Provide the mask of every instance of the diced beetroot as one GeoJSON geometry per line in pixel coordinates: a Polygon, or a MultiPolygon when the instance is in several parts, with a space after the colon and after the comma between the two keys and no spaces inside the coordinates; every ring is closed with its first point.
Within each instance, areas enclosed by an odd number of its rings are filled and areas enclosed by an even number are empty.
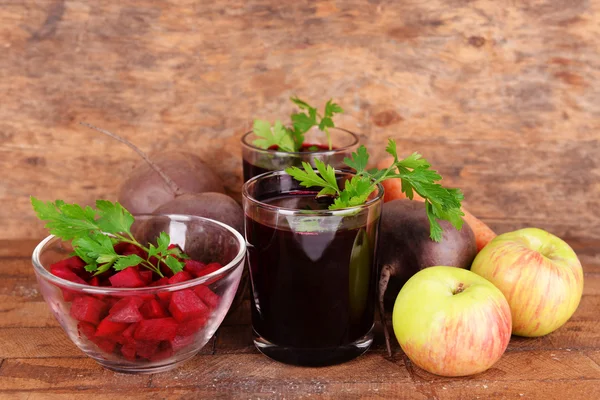
{"type": "Polygon", "coordinates": [[[76,297],[77,293],[77,292],[68,289],[62,288],[60,288],[62,292],[64,300],[67,302],[71,302],[76,297]]]}
{"type": "Polygon", "coordinates": [[[138,309],[141,306],[132,299],[124,299],[119,302],[113,306],[109,312],[109,317],[111,321],[121,323],[133,323],[141,321],[144,318],[138,309]],[[125,306],[120,306],[121,301],[128,300],[125,306]],[[114,311],[117,307],[118,309],[114,311]]]}
{"type": "Polygon", "coordinates": [[[211,263],[209,264],[202,270],[200,275],[198,276],[204,276],[216,271],[222,268],[222,265],[218,263],[214,262],[216,263],[211,263]]]}
{"type": "Polygon", "coordinates": [[[161,305],[155,298],[144,303],[140,308],[141,315],[146,319],[161,318],[168,317],[168,315],[165,311],[161,305]]]}
{"type": "Polygon", "coordinates": [[[207,265],[203,263],[195,260],[187,259],[185,262],[184,270],[196,277],[201,276],[201,271],[205,269],[207,265]]]}
{"type": "Polygon", "coordinates": [[[180,271],[167,280],[169,284],[172,284],[180,283],[186,281],[187,281],[193,278],[188,272],[184,271],[180,271]]]}
{"type": "Polygon", "coordinates": [[[147,284],[149,284],[152,280],[153,276],[153,272],[149,270],[142,270],[138,272],[142,278],[145,282],[147,284]]]}
{"type": "Polygon", "coordinates": [[[192,335],[196,334],[199,330],[205,326],[208,319],[206,316],[199,318],[180,323],[178,326],[177,333],[178,336],[185,336],[192,335]]]}
{"type": "Polygon", "coordinates": [[[124,357],[129,360],[135,360],[136,356],[136,350],[135,343],[125,343],[127,344],[123,344],[121,348],[121,352],[124,357]]]}
{"type": "Polygon", "coordinates": [[[119,342],[123,344],[125,344],[130,343],[134,341],[134,334],[139,324],[137,323],[133,323],[122,332],[119,338],[119,342]]]}
{"type": "Polygon", "coordinates": [[[133,288],[146,286],[146,284],[136,269],[130,267],[118,272],[110,277],[109,279],[113,287],[133,288]]]}
{"type": "Polygon", "coordinates": [[[98,277],[96,276],[95,276],[90,279],[89,279],[87,283],[92,286],[100,286],[100,281],[98,277]]]}
{"type": "Polygon", "coordinates": [[[207,305],[211,308],[216,308],[219,302],[220,297],[207,287],[203,285],[200,285],[194,288],[194,293],[207,305]]]}
{"type": "Polygon", "coordinates": [[[168,292],[164,291],[166,292],[160,292],[156,294],[156,296],[163,307],[164,309],[168,309],[169,307],[170,302],[171,298],[173,292],[168,292]]]}
{"type": "Polygon", "coordinates": [[[95,338],[93,341],[97,346],[105,352],[107,353],[111,353],[114,351],[116,346],[116,342],[109,339],[103,338],[95,338]]]}
{"type": "Polygon", "coordinates": [[[82,284],[87,284],[85,281],[69,268],[66,265],[57,263],[58,264],[53,264],[50,268],[50,272],[54,275],[60,278],[67,280],[71,282],[82,284]]]}
{"type": "Polygon", "coordinates": [[[137,340],[147,340],[151,341],[172,340],[176,335],[178,323],[172,318],[161,318],[157,319],[141,320],[134,334],[134,338],[137,340]]]}
{"type": "Polygon", "coordinates": [[[162,349],[160,347],[162,346],[159,346],[159,348],[157,352],[153,354],[150,358],[151,361],[159,361],[170,357],[173,355],[173,351],[171,347],[169,346],[162,349]]]}
{"type": "Polygon", "coordinates": [[[137,309],[144,303],[143,299],[137,296],[130,296],[128,297],[124,297],[120,298],[114,303],[109,311],[109,314],[116,314],[124,309],[133,307],[137,309]]]}
{"type": "Polygon", "coordinates": [[[128,323],[115,322],[110,319],[110,316],[101,321],[97,328],[95,336],[100,337],[110,337],[116,334],[124,331],[129,325],[128,323]]]}
{"type": "Polygon", "coordinates": [[[89,296],[77,296],[74,300],[71,306],[70,315],[78,321],[82,321],[89,322],[93,324],[98,324],[102,318],[106,315],[107,305],[102,301],[96,298],[89,296]]]}
{"type": "Polygon", "coordinates": [[[145,259],[146,259],[147,255],[145,251],[144,251],[140,248],[132,244],[128,243],[121,242],[117,244],[114,247],[116,253],[122,255],[128,255],[135,254],[145,259]]]}
{"type": "Polygon", "coordinates": [[[135,342],[136,352],[138,356],[146,358],[150,358],[157,352],[160,341],[153,341],[139,340],[135,342]]]}
{"type": "Polygon", "coordinates": [[[96,330],[95,326],[87,322],[79,322],[77,326],[78,330],[79,336],[82,337],[82,335],[88,339],[92,340],[95,336],[96,330]]]}
{"type": "Polygon", "coordinates": [[[173,272],[168,266],[161,262],[159,265],[157,258],[153,257],[148,260],[154,265],[158,265],[161,272],[165,277],[171,277],[175,274],[173,272]]]}
{"type": "Polygon", "coordinates": [[[172,348],[174,352],[176,352],[189,345],[193,343],[195,339],[195,336],[191,335],[192,336],[177,336],[170,342],[172,348]]]}
{"type": "Polygon", "coordinates": [[[200,300],[192,290],[187,289],[179,291],[173,293],[169,305],[169,310],[174,318],[179,322],[181,322],[203,317],[208,316],[209,310],[207,306],[200,300]]]}
{"type": "Polygon", "coordinates": [[[157,286],[161,286],[169,284],[168,280],[170,279],[166,277],[164,277],[159,279],[154,282],[152,282],[149,286],[153,287],[157,286]]]}
{"type": "Polygon", "coordinates": [[[54,263],[51,267],[57,266],[64,267],[74,272],[79,272],[77,271],[83,270],[86,264],[82,259],[77,256],[74,256],[61,260],[56,263],[54,263]]]}

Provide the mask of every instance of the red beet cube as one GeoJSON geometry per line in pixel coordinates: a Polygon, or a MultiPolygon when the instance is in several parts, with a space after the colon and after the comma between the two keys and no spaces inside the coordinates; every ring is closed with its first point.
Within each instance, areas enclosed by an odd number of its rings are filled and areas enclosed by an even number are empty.
{"type": "Polygon", "coordinates": [[[178,323],[172,318],[160,318],[158,319],[153,319],[143,320],[139,322],[134,334],[134,338],[137,340],[158,341],[165,340],[172,340],[176,335],[178,323]]]}
{"type": "Polygon", "coordinates": [[[129,360],[135,360],[136,354],[136,350],[135,343],[126,343],[128,344],[123,344],[121,348],[121,352],[124,357],[129,360]]]}
{"type": "Polygon", "coordinates": [[[113,322],[126,323],[132,323],[141,321],[144,318],[138,309],[144,301],[136,297],[126,298],[122,299],[113,306],[109,311],[109,317],[113,322]]]}
{"type": "Polygon", "coordinates": [[[149,270],[143,270],[139,271],[139,273],[142,278],[145,282],[146,284],[150,284],[153,278],[153,272],[149,270]]]}
{"type": "Polygon", "coordinates": [[[95,326],[87,322],[79,322],[77,326],[78,330],[79,336],[82,337],[82,335],[88,339],[92,340],[95,336],[96,330],[95,326]]]}
{"type": "Polygon", "coordinates": [[[135,346],[136,352],[138,356],[146,358],[150,358],[158,351],[159,341],[151,341],[139,340],[135,342],[135,346]]]}
{"type": "Polygon", "coordinates": [[[128,243],[121,242],[117,244],[114,247],[116,253],[122,255],[128,255],[135,254],[145,259],[147,258],[147,253],[140,248],[132,244],[128,243]]]}
{"type": "Polygon", "coordinates": [[[161,318],[168,317],[168,315],[158,301],[153,299],[144,303],[140,308],[141,315],[146,319],[161,318]]]}
{"type": "Polygon", "coordinates": [[[208,319],[207,317],[200,317],[202,318],[195,319],[180,323],[177,330],[177,336],[187,336],[196,334],[199,330],[205,326],[208,319]]]}
{"type": "Polygon", "coordinates": [[[168,280],[170,279],[166,277],[163,277],[154,282],[152,282],[149,286],[153,287],[158,286],[168,285],[169,284],[168,280]]]}
{"type": "Polygon", "coordinates": [[[89,296],[77,296],[74,300],[71,306],[70,315],[78,321],[82,321],[89,322],[93,324],[98,324],[102,318],[106,315],[107,305],[102,301],[96,298],[89,296]]]}
{"type": "Polygon", "coordinates": [[[146,282],[142,278],[137,270],[137,269],[130,267],[118,272],[110,277],[109,279],[113,287],[133,288],[146,286],[146,282]]]}
{"type": "Polygon", "coordinates": [[[77,294],[77,292],[67,289],[63,288],[60,288],[62,292],[64,300],[67,302],[71,302],[76,296],[77,294]]]}
{"type": "Polygon", "coordinates": [[[193,278],[188,272],[184,271],[180,271],[167,280],[169,284],[174,284],[183,282],[189,280],[193,278]]]}
{"type": "Polygon", "coordinates": [[[179,291],[173,293],[169,305],[169,310],[174,318],[179,322],[181,322],[193,319],[204,317],[208,315],[209,311],[208,307],[200,300],[192,290],[188,289],[179,291]]]}
{"type": "Polygon", "coordinates": [[[89,279],[87,283],[92,286],[100,286],[100,281],[98,277],[96,276],[95,276],[90,279],[89,279]]]}
{"type": "Polygon", "coordinates": [[[120,343],[125,344],[130,343],[134,341],[134,334],[139,324],[138,323],[134,323],[130,325],[121,333],[119,340],[120,343]]]}
{"type": "Polygon", "coordinates": [[[194,293],[208,306],[213,309],[218,305],[220,297],[207,287],[203,285],[200,285],[194,288],[194,293]]]}
{"type": "Polygon", "coordinates": [[[159,361],[170,357],[173,355],[173,351],[171,347],[170,346],[162,349],[161,350],[159,345],[159,348],[157,352],[150,356],[150,360],[153,361],[159,361]]]}
{"type": "Polygon", "coordinates": [[[192,335],[190,336],[177,336],[171,341],[170,341],[173,351],[176,352],[184,348],[193,343],[194,343],[195,338],[196,337],[192,335]]]}
{"type": "Polygon", "coordinates": [[[184,271],[186,271],[193,275],[193,276],[197,277],[201,276],[201,271],[205,269],[207,265],[203,263],[195,260],[187,259],[185,262],[184,271]]]}
{"type": "Polygon", "coordinates": [[[156,296],[163,307],[164,309],[168,309],[169,307],[170,302],[171,298],[173,292],[160,292],[156,294],[156,296]]]}
{"type": "Polygon", "coordinates": [[[111,353],[115,350],[116,344],[116,342],[109,339],[103,338],[94,338],[96,339],[92,340],[97,346],[105,352],[107,353],[111,353]]]}
{"type": "Polygon", "coordinates": [[[58,264],[53,264],[50,268],[50,272],[54,275],[60,278],[67,280],[71,282],[82,284],[87,284],[85,281],[69,268],[66,265],[57,263],[58,264]]]}
{"type": "Polygon", "coordinates": [[[97,328],[95,336],[100,337],[109,337],[122,332],[130,325],[128,323],[116,322],[112,321],[110,316],[101,321],[97,328]]]}

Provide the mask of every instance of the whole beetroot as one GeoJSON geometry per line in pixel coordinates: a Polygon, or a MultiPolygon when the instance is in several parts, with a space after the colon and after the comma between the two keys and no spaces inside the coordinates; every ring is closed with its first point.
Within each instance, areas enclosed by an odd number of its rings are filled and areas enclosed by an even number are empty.
{"type": "Polygon", "coordinates": [[[439,221],[443,231],[443,236],[441,242],[436,242],[430,239],[430,225],[423,203],[404,199],[399,199],[384,203],[382,212],[378,250],[378,267],[380,272],[379,291],[379,301],[380,311],[390,355],[389,337],[385,320],[385,310],[391,311],[399,291],[409,278],[422,269],[434,266],[451,266],[468,269],[477,253],[477,248],[474,234],[468,224],[463,224],[461,230],[456,230],[448,221],[439,221]]]}
{"type": "Polygon", "coordinates": [[[243,235],[244,214],[240,205],[230,197],[221,193],[209,192],[207,193],[190,193],[184,194],[160,206],[153,211],[154,214],[164,214],[171,213],[186,214],[209,218],[222,222],[234,228],[243,235]]]}

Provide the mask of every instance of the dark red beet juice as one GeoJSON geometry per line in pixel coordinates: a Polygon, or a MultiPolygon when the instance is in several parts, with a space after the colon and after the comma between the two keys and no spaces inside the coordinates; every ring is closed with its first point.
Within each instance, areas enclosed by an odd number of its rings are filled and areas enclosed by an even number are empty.
{"type": "Polygon", "coordinates": [[[260,212],[246,214],[246,239],[249,244],[249,264],[252,286],[252,318],[256,345],[265,354],[277,360],[298,365],[329,365],[352,359],[366,351],[372,342],[377,276],[375,255],[380,205],[374,210],[363,210],[345,215],[310,215],[311,210],[327,210],[330,201],[316,200],[316,192],[292,191],[271,197],[257,198],[261,203],[278,210],[276,217],[271,218],[260,212]]]}

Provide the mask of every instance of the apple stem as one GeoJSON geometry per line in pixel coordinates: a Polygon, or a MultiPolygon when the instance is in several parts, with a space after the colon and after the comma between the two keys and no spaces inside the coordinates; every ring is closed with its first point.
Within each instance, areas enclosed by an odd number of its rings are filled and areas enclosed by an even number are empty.
{"type": "Polygon", "coordinates": [[[456,290],[453,291],[453,295],[459,294],[459,293],[463,292],[465,288],[463,283],[461,281],[458,286],[456,290]]]}
{"type": "Polygon", "coordinates": [[[379,283],[379,309],[380,319],[383,326],[384,333],[387,351],[390,358],[392,357],[391,345],[389,332],[388,330],[384,307],[384,295],[388,285],[391,275],[392,271],[392,267],[387,264],[383,266],[381,271],[379,283]]]}

